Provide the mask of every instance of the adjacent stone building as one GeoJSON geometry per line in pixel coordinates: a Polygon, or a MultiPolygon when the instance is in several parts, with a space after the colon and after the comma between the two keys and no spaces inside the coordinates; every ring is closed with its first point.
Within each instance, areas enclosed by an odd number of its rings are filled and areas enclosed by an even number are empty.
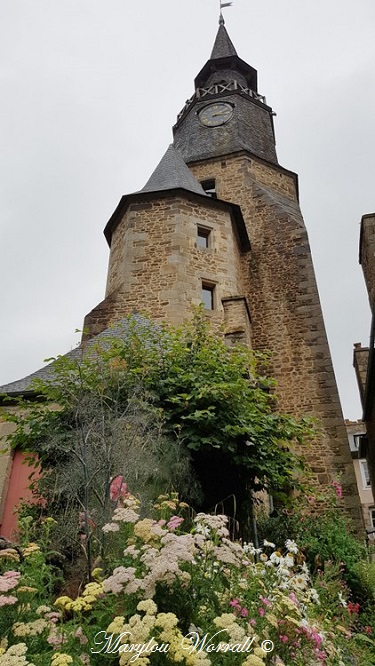
{"type": "Polygon", "coordinates": [[[372,317],[371,321],[370,340],[368,347],[364,347],[359,343],[354,344],[354,363],[363,409],[363,420],[366,424],[367,437],[364,441],[362,448],[362,454],[367,460],[371,484],[374,492],[375,486],[375,355],[374,351],[375,343],[375,213],[362,215],[359,248],[359,263],[361,264],[367,289],[372,317]]]}
{"type": "MultiPolygon", "coordinates": [[[[129,313],[140,311],[149,314],[155,321],[166,320],[177,324],[189,317],[194,306],[203,302],[213,325],[223,327],[229,342],[244,341],[253,349],[271,351],[270,373],[278,381],[279,408],[296,416],[307,415],[315,417],[322,426],[318,439],[305,453],[311,463],[317,483],[326,486],[339,479],[343,487],[343,504],[359,526],[362,522],[356,483],[325,330],[307,234],[299,206],[297,175],[281,166],[277,159],[272,109],[258,90],[257,71],[238,56],[221,17],[219,28],[210,58],[195,79],[195,91],[179,114],[173,130],[174,141],[142,190],[123,197],[103,232],[111,249],[105,298],[85,317],[83,343],[102,333],[129,313]]],[[[4,388],[11,395],[12,384],[4,388]]]]}
{"type": "Polygon", "coordinates": [[[353,421],[345,420],[348,438],[355,474],[365,527],[368,537],[369,542],[375,543],[375,506],[374,497],[371,486],[368,464],[365,457],[366,443],[366,427],[363,421],[353,421]]]}

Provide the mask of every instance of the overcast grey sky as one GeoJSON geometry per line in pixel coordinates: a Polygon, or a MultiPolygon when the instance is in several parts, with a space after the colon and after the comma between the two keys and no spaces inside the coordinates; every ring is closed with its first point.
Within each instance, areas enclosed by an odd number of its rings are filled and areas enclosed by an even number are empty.
{"type": "MultiPolygon", "coordinates": [[[[102,231],[122,195],[142,188],[172,139],[171,128],[186,99],[193,93],[193,79],[210,55],[217,28],[219,0],[0,0],[0,241],[1,315],[0,384],[21,378],[42,366],[45,358],[69,351],[79,340],[74,329],[82,327],[83,317],[104,297],[108,252],[102,231]]],[[[353,342],[368,343],[371,316],[358,256],[359,223],[362,214],[375,211],[374,165],[375,143],[375,1],[369,0],[236,0],[226,11],[226,26],[239,55],[258,70],[259,89],[277,114],[275,122],[279,163],[299,174],[301,206],[309,233],[325,320],[345,417],[357,420],[361,415],[352,361],[353,342]]]]}

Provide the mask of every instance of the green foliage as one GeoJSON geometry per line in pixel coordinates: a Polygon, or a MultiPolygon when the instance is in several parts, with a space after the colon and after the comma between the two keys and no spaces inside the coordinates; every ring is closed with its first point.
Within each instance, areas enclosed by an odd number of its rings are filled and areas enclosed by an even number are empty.
{"type": "Polygon", "coordinates": [[[356,599],[362,599],[363,589],[358,572],[358,562],[367,560],[367,552],[364,543],[355,535],[348,519],[338,507],[330,507],[317,513],[312,513],[311,504],[305,503],[306,499],[300,498],[286,512],[282,511],[280,516],[272,517],[263,516],[259,522],[258,528],[261,536],[266,534],[277,543],[283,543],[284,538],[292,538],[298,541],[301,550],[304,554],[309,565],[314,574],[325,567],[329,563],[341,568],[344,579],[349,586],[356,599]]]}
{"type": "Polygon", "coordinates": [[[123,336],[88,345],[79,355],[56,358],[53,366],[54,374],[50,381],[36,382],[34,387],[40,398],[38,403],[21,402],[18,414],[8,416],[17,426],[10,438],[11,445],[36,455],[44,471],[37,488],[51,512],[64,518],[58,522],[64,526],[63,539],[73,545],[78,537],[88,560],[102,551],[105,544],[98,531],[108,518],[113,506],[110,494],[111,479],[119,474],[145,500],[161,491],[177,491],[186,499],[200,506],[201,500],[195,472],[199,475],[208,504],[213,505],[229,495],[236,496],[243,506],[249,503],[252,491],[265,488],[280,491],[300,486],[301,472],[305,473],[301,457],[292,452],[296,444],[303,445],[314,433],[306,419],[297,420],[277,412],[275,396],[270,393],[275,383],[258,374],[256,367],[266,359],[241,345],[228,347],[222,336],[211,331],[202,312],[198,311],[193,321],[179,328],[157,327],[149,321],[130,318],[123,336]],[[83,515],[78,526],[77,511],[83,515]]]}
{"type": "Polygon", "coordinates": [[[124,364],[128,382],[131,378],[140,379],[156,405],[162,410],[166,430],[170,434],[178,437],[189,451],[211,454],[215,451],[228,456],[239,471],[245,472],[251,486],[258,489],[265,487],[280,488],[296,483],[296,473],[303,468],[301,458],[291,452],[291,445],[295,443],[303,444],[314,435],[310,421],[303,419],[297,421],[291,417],[277,412],[275,408],[275,399],[269,392],[275,382],[257,374],[258,362],[264,362],[264,356],[254,353],[244,346],[227,347],[222,336],[211,331],[201,311],[198,311],[193,321],[177,329],[168,328],[158,329],[149,327],[141,331],[137,330],[122,343],[117,345],[117,354],[124,364]]]}

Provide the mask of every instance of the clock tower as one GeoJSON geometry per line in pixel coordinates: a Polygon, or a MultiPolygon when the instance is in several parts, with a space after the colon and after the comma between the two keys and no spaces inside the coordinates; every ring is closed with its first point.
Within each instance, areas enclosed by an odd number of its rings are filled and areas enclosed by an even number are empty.
{"type": "Polygon", "coordinates": [[[221,16],[219,28],[211,56],[195,79],[195,91],[178,116],[176,124],[173,129],[175,146],[182,154],[186,162],[190,162],[245,150],[265,160],[277,164],[273,118],[273,110],[267,105],[265,96],[258,94],[257,71],[238,56],[224,25],[224,21],[221,16]]]}
{"type": "MultiPolygon", "coordinates": [[[[240,207],[251,247],[241,254],[242,295],[249,311],[251,344],[254,349],[270,352],[270,373],[277,381],[277,392],[280,409],[297,416],[308,415],[316,419],[320,429],[318,438],[305,452],[319,486],[328,486],[338,480],[343,486],[343,503],[359,527],[362,523],[357,490],[344,422],[328,344],[307,233],[299,205],[298,176],[278,163],[275,146],[274,114],[265,97],[258,92],[257,71],[239,57],[221,18],[219,28],[210,58],[195,78],[195,91],[178,116],[174,129],[174,144],[196,178],[208,193],[240,207]]],[[[243,327],[239,319],[230,317],[224,324],[241,336],[243,327]]]]}
{"type": "Polygon", "coordinates": [[[319,425],[318,437],[304,452],[312,468],[317,485],[328,487],[338,481],[343,487],[342,503],[360,527],[362,520],[352,462],[324,325],[307,233],[299,205],[297,175],[279,164],[277,160],[272,109],[258,90],[257,71],[238,56],[221,17],[218,32],[210,58],[196,77],[194,93],[179,114],[173,130],[174,141],[141,191],[123,197],[104,230],[110,249],[106,298],[86,316],[84,340],[99,334],[114,322],[135,311],[148,313],[155,321],[165,320],[178,324],[190,316],[195,305],[203,302],[213,326],[222,327],[229,343],[241,341],[255,349],[270,352],[270,373],[277,381],[278,404],[281,410],[299,417],[307,415],[316,419],[319,425]]]}
{"type": "MultiPolygon", "coordinates": [[[[196,305],[203,303],[212,326],[223,332],[229,344],[241,342],[256,350],[269,352],[269,374],[277,380],[278,405],[280,410],[298,417],[312,416],[318,425],[316,440],[303,451],[313,470],[316,486],[329,487],[338,481],[344,490],[340,503],[352,516],[359,530],[363,524],[353,467],[323,320],[307,233],[299,206],[297,174],[279,165],[275,148],[274,113],[258,90],[257,71],[239,57],[220,16],[219,28],[210,58],[196,77],[194,93],[179,114],[173,130],[174,141],[141,191],[123,196],[103,231],[110,248],[108,275],[105,297],[85,318],[82,345],[99,335],[102,339],[111,334],[113,324],[136,312],[146,313],[156,322],[165,320],[177,325],[190,317],[196,305]]],[[[8,397],[33,394],[32,379],[54,377],[52,364],[28,377],[0,388],[8,397]]],[[[0,470],[0,504],[8,489],[4,471],[0,470]]],[[[210,482],[229,475],[222,465],[215,472],[209,471],[210,482]]],[[[5,462],[13,471],[14,484],[19,484],[19,468],[11,464],[10,453],[5,462]]]]}

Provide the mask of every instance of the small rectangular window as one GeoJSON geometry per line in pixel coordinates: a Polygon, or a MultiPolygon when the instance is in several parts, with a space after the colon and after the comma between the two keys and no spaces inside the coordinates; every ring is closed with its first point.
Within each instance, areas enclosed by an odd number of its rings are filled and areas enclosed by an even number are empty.
{"type": "Polygon", "coordinates": [[[366,489],[370,488],[371,486],[369,471],[367,461],[361,460],[363,461],[360,461],[361,468],[361,472],[363,484],[363,488],[366,489]]]}
{"type": "Polygon", "coordinates": [[[210,180],[201,181],[202,188],[203,188],[207,195],[211,196],[211,197],[216,199],[217,197],[216,188],[216,184],[215,179],[208,179],[210,180]]]}
{"type": "Polygon", "coordinates": [[[371,527],[375,528],[375,508],[370,508],[370,512],[369,510],[370,516],[370,523],[371,527]]]}
{"type": "Polygon", "coordinates": [[[212,285],[207,285],[209,284],[203,282],[202,285],[202,302],[204,306],[205,309],[209,310],[213,310],[214,308],[214,293],[215,287],[212,285]]]}
{"type": "Polygon", "coordinates": [[[205,249],[209,249],[210,237],[210,231],[211,230],[200,227],[198,227],[197,232],[197,243],[198,247],[205,249]]]}

